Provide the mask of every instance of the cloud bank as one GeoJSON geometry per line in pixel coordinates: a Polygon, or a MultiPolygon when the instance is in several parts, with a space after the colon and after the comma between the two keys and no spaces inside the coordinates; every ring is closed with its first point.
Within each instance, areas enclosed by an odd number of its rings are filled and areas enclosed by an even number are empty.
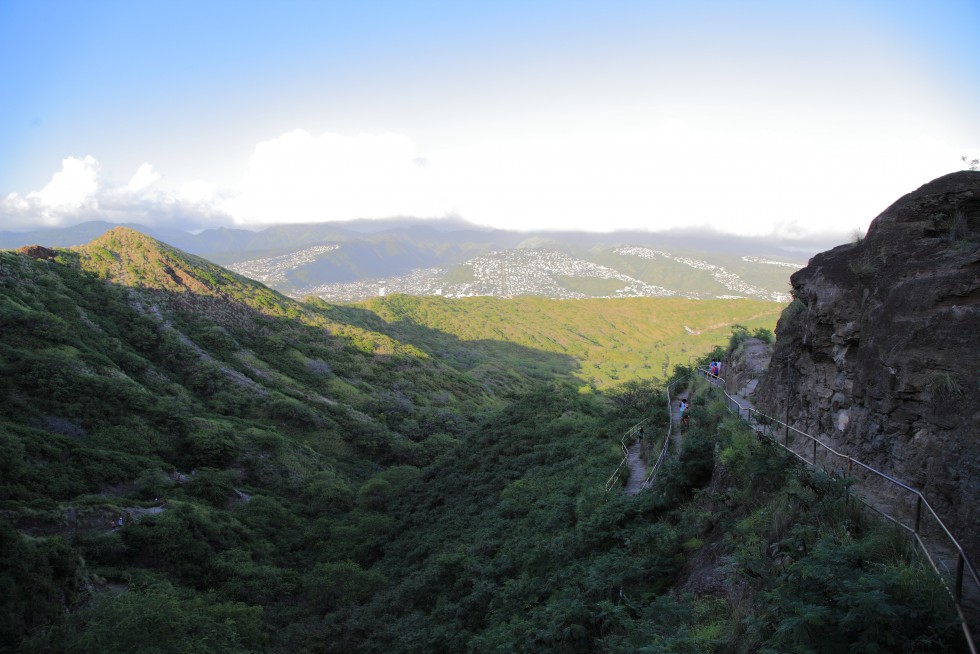
{"type": "Polygon", "coordinates": [[[66,226],[90,219],[192,230],[218,226],[265,226],[273,224],[332,221],[400,216],[443,217],[451,214],[454,208],[440,193],[437,177],[428,170],[428,163],[408,137],[395,134],[367,134],[348,136],[332,133],[314,136],[300,129],[257,144],[239,183],[227,189],[203,180],[187,181],[174,190],[163,185],[164,179],[149,163],[143,163],[127,182],[104,178],[99,162],[93,156],[67,157],[44,188],[24,194],[12,193],[0,199],[0,228],[14,230],[66,226]]]}
{"type": "Polygon", "coordinates": [[[216,206],[215,199],[221,195],[212,189],[208,193],[195,195],[171,194],[158,188],[157,184],[162,178],[149,163],[143,163],[127,182],[119,183],[103,178],[99,162],[92,155],[79,158],[70,156],[62,160],[62,167],[42,189],[24,194],[12,193],[0,199],[0,228],[16,231],[67,226],[90,220],[100,220],[117,223],[139,223],[149,226],[197,229],[231,223],[231,219],[216,206]]]}
{"type": "Polygon", "coordinates": [[[410,216],[425,218],[453,215],[473,223],[508,229],[644,230],[705,229],[750,236],[776,235],[786,239],[830,232],[845,234],[864,227],[892,201],[931,179],[959,167],[958,152],[930,138],[843,146],[831,137],[823,141],[758,130],[741,133],[704,130],[678,119],[641,131],[538,135],[472,142],[424,154],[408,136],[390,133],[346,135],[295,130],[255,145],[237,184],[226,188],[198,179],[174,186],[149,163],[143,163],[126,182],[106,179],[95,157],[67,157],[43,189],[0,198],[0,227],[12,230],[62,226],[95,219],[192,230],[218,226],[260,227],[276,224],[410,216]]]}

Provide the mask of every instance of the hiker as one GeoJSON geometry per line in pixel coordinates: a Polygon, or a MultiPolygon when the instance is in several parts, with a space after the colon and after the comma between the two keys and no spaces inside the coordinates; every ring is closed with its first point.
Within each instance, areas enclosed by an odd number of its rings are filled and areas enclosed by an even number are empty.
{"type": "Polygon", "coordinates": [[[637,441],[642,447],[642,443],[644,435],[644,429],[640,426],[637,437],[637,441]]]}
{"type": "Polygon", "coordinates": [[[680,401],[679,412],[680,416],[683,418],[685,412],[687,408],[687,399],[683,397],[680,401]]]}

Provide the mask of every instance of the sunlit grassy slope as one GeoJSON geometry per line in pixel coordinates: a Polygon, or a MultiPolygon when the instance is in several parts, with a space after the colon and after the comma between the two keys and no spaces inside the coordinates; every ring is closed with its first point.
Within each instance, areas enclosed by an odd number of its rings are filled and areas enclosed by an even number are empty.
{"type": "Polygon", "coordinates": [[[431,297],[390,296],[358,304],[388,322],[395,333],[408,335],[418,326],[453,335],[478,351],[491,341],[505,341],[544,352],[561,354],[572,358],[578,365],[573,374],[582,381],[601,388],[633,379],[663,378],[670,369],[727,342],[733,325],[740,324],[750,329],[762,327],[772,329],[783,306],[777,303],[749,300],[692,300],[672,298],[650,298],[562,300],[529,297],[509,299],[487,297],[454,299],[431,297]]]}

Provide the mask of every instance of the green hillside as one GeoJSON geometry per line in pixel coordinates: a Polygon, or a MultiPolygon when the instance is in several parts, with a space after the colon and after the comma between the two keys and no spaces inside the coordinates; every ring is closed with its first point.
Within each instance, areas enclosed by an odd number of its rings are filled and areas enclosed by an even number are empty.
{"type": "MultiPolygon", "coordinates": [[[[388,329],[402,338],[410,338],[417,326],[422,326],[438,337],[448,334],[458,338],[475,353],[502,341],[520,345],[535,351],[561,355],[574,361],[573,375],[580,381],[595,388],[608,389],[628,381],[662,379],[678,364],[690,364],[691,360],[727,342],[733,325],[740,324],[750,329],[773,328],[783,307],[776,303],[753,300],[693,300],[674,298],[642,298],[575,300],[565,301],[529,297],[510,299],[479,297],[450,300],[436,297],[389,296],[358,304],[388,323],[388,329]]],[[[522,356],[508,363],[513,366],[535,367],[534,357],[528,358],[522,356]]],[[[356,317],[339,306],[332,311],[353,321],[356,317]]],[[[429,352],[437,352],[439,346],[434,342],[425,346],[429,352]]]]}
{"type": "Polygon", "coordinates": [[[732,323],[770,325],[770,304],[630,301],[448,300],[394,297],[349,307],[298,301],[123,227],[85,246],[30,255],[0,250],[0,652],[556,652],[841,651],[841,647],[895,651],[959,651],[956,628],[942,587],[911,554],[904,541],[853,509],[834,480],[804,472],[741,429],[703,389],[692,402],[694,428],[651,490],[633,498],[602,489],[620,459],[619,438],[628,427],[646,417],[653,452],[669,418],[652,378],[662,363],[648,343],[689,348],[684,361],[722,342],[732,323]],[[704,331],[705,341],[684,341],[672,319],[704,331]]]}

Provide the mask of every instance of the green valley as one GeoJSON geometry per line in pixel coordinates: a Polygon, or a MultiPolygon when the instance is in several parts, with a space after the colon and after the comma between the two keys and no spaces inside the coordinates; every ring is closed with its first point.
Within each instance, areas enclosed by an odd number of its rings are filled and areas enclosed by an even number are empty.
{"type": "Polygon", "coordinates": [[[957,629],[944,590],[902,538],[847,502],[844,483],[801,468],[731,418],[709,390],[686,380],[693,364],[725,348],[732,333],[773,329],[783,305],[755,300],[476,298],[390,296],[348,305],[296,299],[129,229],[117,228],[83,247],[0,253],[0,652],[802,652],[873,651],[958,651],[957,629]],[[632,497],[603,487],[621,457],[619,438],[645,418],[652,452],[670,420],[661,392],[668,377],[691,387],[693,426],[650,490],[632,497]]]}
{"type": "MultiPolygon", "coordinates": [[[[493,297],[449,299],[429,297],[390,296],[363,302],[372,317],[380,318],[391,332],[414,343],[421,342],[413,333],[420,325],[437,339],[450,334],[478,354],[500,342],[519,345],[537,352],[562,355],[573,362],[572,376],[593,388],[608,389],[626,381],[664,379],[676,363],[686,365],[727,340],[733,326],[739,324],[751,329],[773,328],[783,306],[775,303],[747,299],[735,300],[694,300],[675,298],[588,299],[567,301],[527,297],[504,299],[493,297]]],[[[516,350],[519,355],[509,362],[512,367],[533,368],[536,359],[516,350]]],[[[350,310],[338,306],[330,311],[356,321],[350,310]]],[[[438,347],[434,342],[428,348],[435,352],[438,347]]],[[[381,323],[373,322],[374,328],[381,329],[381,323]]]]}

